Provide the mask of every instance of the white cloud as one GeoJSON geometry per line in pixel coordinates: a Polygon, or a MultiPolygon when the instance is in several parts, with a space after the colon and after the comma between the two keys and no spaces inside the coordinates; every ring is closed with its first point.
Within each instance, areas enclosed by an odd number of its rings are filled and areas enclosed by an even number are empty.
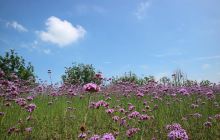
{"type": "Polygon", "coordinates": [[[45,24],[46,24],[46,31],[42,31],[38,32],[38,34],[41,40],[46,42],[50,42],[51,43],[56,44],[60,47],[64,47],[71,44],[76,42],[80,39],[84,38],[86,31],[83,27],[79,25],[75,26],[73,25],[69,22],[65,20],[62,20],[56,17],[52,16],[53,17],[48,18],[45,24]]]}
{"type": "Polygon", "coordinates": [[[145,18],[147,10],[150,6],[151,5],[149,1],[146,1],[139,3],[137,8],[135,12],[136,13],[134,13],[137,18],[137,19],[141,20],[145,18]]]}
{"type": "Polygon", "coordinates": [[[26,28],[22,25],[15,21],[11,21],[13,22],[6,22],[6,26],[14,29],[20,32],[28,32],[28,29],[26,28]]]}

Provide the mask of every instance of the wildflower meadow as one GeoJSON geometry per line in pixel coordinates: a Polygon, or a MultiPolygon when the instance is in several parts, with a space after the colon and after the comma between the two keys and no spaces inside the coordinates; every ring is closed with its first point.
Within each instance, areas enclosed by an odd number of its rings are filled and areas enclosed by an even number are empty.
{"type": "MultiPolygon", "coordinates": [[[[82,85],[74,85],[65,83],[61,85],[54,85],[42,83],[38,83],[33,85],[27,84],[28,82],[20,79],[14,74],[10,75],[10,80],[5,79],[4,71],[0,71],[1,78],[0,89],[0,139],[22,139],[77,139],[100,140],[119,140],[123,139],[146,140],[150,139],[154,140],[158,139],[181,140],[195,139],[206,140],[216,140],[220,138],[220,94],[220,85],[213,84],[208,86],[196,84],[189,86],[182,86],[164,85],[152,80],[145,84],[140,85],[129,82],[120,81],[114,84],[99,85],[94,83],[89,83],[82,85]]],[[[99,76],[97,78],[104,78],[99,76]]]]}

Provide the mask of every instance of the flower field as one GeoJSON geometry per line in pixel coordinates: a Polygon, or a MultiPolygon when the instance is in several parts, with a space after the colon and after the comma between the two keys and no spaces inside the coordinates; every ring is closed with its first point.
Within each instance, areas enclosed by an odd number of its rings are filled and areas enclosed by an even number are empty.
{"type": "Polygon", "coordinates": [[[19,80],[16,75],[12,75],[13,80],[1,80],[0,99],[0,139],[22,139],[78,139],[101,140],[113,140],[132,139],[137,140],[166,139],[175,140],[180,139],[185,140],[189,139],[210,140],[215,140],[220,138],[220,86],[215,84],[211,86],[204,86],[198,85],[177,87],[169,85],[163,85],[153,81],[143,85],[138,85],[126,82],[122,82],[105,86],[99,86],[95,84],[88,84],[83,86],[79,86],[67,84],[59,85],[47,85],[42,83],[35,85],[27,86],[24,81],[19,80]]]}

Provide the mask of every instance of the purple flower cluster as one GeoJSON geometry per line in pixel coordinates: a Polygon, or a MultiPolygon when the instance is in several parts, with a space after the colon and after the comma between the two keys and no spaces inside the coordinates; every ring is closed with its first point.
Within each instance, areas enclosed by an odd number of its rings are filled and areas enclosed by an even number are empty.
{"type": "Polygon", "coordinates": [[[110,133],[105,133],[101,139],[102,140],[115,140],[114,136],[110,133]]]}
{"type": "Polygon", "coordinates": [[[135,134],[141,129],[138,128],[131,128],[127,130],[126,133],[127,137],[129,137],[129,138],[133,136],[135,134]]]}
{"type": "Polygon", "coordinates": [[[107,108],[106,113],[110,114],[114,113],[114,109],[108,109],[107,108]]]}
{"type": "Polygon", "coordinates": [[[90,138],[88,139],[91,140],[100,140],[100,136],[99,135],[95,135],[90,138]]]}
{"type": "Polygon", "coordinates": [[[105,133],[102,137],[98,135],[95,135],[88,139],[91,140],[115,140],[115,137],[110,133],[105,133]]]}
{"type": "Polygon", "coordinates": [[[186,88],[181,88],[179,91],[180,94],[185,95],[189,95],[189,93],[186,88]]]}
{"type": "Polygon", "coordinates": [[[112,117],[113,121],[117,122],[120,118],[119,116],[114,116],[112,117]]]}
{"type": "Polygon", "coordinates": [[[102,100],[101,100],[97,102],[92,104],[93,109],[94,108],[98,108],[97,109],[102,106],[103,107],[108,108],[109,104],[106,102],[102,100]]]}
{"type": "Polygon", "coordinates": [[[167,134],[169,140],[187,140],[189,139],[187,133],[186,134],[186,130],[183,129],[180,124],[175,123],[171,125],[167,125],[166,127],[168,131],[169,130],[168,136],[167,134]]]}
{"type": "Polygon", "coordinates": [[[22,107],[23,107],[27,104],[26,99],[22,98],[19,98],[15,99],[15,102],[22,107]]]}
{"type": "Polygon", "coordinates": [[[87,83],[89,84],[85,84],[83,87],[84,90],[90,92],[99,92],[100,90],[100,86],[96,85],[98,84],[92,83],[87,83]]]}
{"type": "Polygon", "coordinates": [[[130,113],[128,116],[129,119],[136,118],[140,116],[140,113],[137,111],[133,111],[135,112],[130,113]]]}
{"type": "Polygon", "coordinates": [[[140,120],[149,120],[150,118],[151,117],[146,114],[143,114],[139,116],[140,120]]]}
{"type": "Polygon", "coordinates": [[[32,96],[28,96],[27,99],[28,101],[32,101],[34,97],[32,96]]]}
{"type": "Polygon", "coordinates": [[[32,112],[36,109],[36,105],[32,103],[33,104],[29,104],[26,108],[28,112],[32,112]]]}
{"type": "Polygon", "coordinates": [[[141,92],[137,92],[136,96],[139,97],[143,97],[145,95],[141,92]]]}
{"type": "Polygon", "coordinates": [[[129,104],[128,110],[131,111],[135,109],[135,108],[136,107],[131,104],[129,104]]]}
{"type": "Polygon", "coordinates": [[[172,123],[174,124],[168,125],[167,124],[166,129],[170,131],[182,129],[181,125],[177,123],[172,123]]]}

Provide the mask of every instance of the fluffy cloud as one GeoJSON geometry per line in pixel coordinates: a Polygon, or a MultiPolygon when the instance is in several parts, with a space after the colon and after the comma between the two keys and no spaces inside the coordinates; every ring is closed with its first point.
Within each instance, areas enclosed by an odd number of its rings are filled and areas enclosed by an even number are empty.
{"type": "Polygon", "coordinates": [[[60,47],[64,47],[71,44],[76,42],[80,39],[84,38],[86,31],[83,27],[79,25],[75,26],[73,25],[69,22],[65,20],[62,20],[56,17],[52,16],[53,17],[48,18],[45,24],[46,24],[46,31],[42,31],[38,32],[38,34],[41,40],[46,42],[50,42],[51,43],[56,44],[60,47]]]}
{"type": "Polygon", "coordinates": [[[20,32],[28,32],[28,30],[22,25],[15,21],[11,21],[13,22],[8,22],[7,21],[6,26],[14,29],[20,32]]]}

